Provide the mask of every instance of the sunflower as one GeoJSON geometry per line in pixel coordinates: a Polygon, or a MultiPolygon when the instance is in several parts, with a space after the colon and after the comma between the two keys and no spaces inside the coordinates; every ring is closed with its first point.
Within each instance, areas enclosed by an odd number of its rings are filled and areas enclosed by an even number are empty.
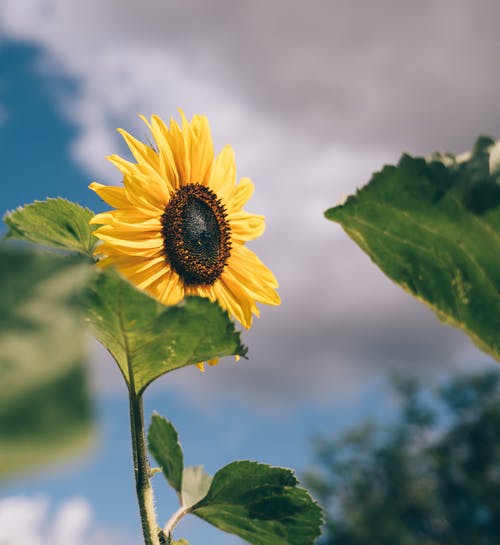
{"type": "Polygon", "coordinates": [[[123,174],[123,187],[109,186],[94,182],[89,187],[114,209],[94,216],[90,223],[102,225],[93,233],[103,242],[95,249],[101,266],[114,266],[135,285],[167,305],[175,305],[188,295],[206,297],[216,302],[247,329],[252,325],[252,315],[260,316],[256,302],[277,305],[281,302],[276,290],[278,284],[273,274],[244,243],[260,236],[264,230],[264,217],[246,212],[243,208],[255,189],[249,178],[242,178],[237,184],[234,152],[228,144],[215,159],[208,120],[205,116],[195,115],[190,123],[181,111],[182,122],[180,126],[172,118],[168,127],[159,116],[152,116],[150,121],[141,116],[151,132],[154,145],[141,142],[122,129],[118,129],[137,162],[130,162],[116,155],[107,157],[123,174]]]}

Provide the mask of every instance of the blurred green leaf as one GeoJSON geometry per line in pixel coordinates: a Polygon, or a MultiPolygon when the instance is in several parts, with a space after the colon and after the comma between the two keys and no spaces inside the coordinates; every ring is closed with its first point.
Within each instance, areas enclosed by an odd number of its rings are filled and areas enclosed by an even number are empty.
{"type": "Polygon", "coordinates": [[[77,295],[87,277],[90,267],[80,257],[52,255],[25,250],[21,251],[0,246],[0,373],[0,478],[13,472],[53,462],[65,455],[79,450],[90,442],[91,435],[91,411],[84,365],[84,338],[76,303],[77,295]]]}
{"type": "Polygon", "coordinates": [[[175,306],[166,307],[136,288],[112,270],[108,269],[99,275],[88,297],[88,320],[97,339],[103,344],[116,360],[128,386],[137,394],[141,394],[152,381],[169,371],[217,357],[246,354],[246,348],[240,344],[240,334],[234,330],[234,325],[218,305],[204,298],[190,297],[175,306]],[[129,375],[129,367],[133,372],[132,380],[129,375]]]}
{"type": "Polygon", "coordinates": [[[205,497],[210,487],[213,478],[204,470],[203,466],[190,466],[183,469],[182,492],[181,496],[182,500],[182,505],[186,507],[191,507],[205,497]]]}
{"type": "Polygon", "coordinates": [[[404,155],[397,166],[386,166],[381,172],[374,174],[371,181],[343,204],[327,210],[326,217],[341,224],[347,233],[391,279],[433,309],[441,320],[464,329],[480,348],[500,361],[500,174],[498,162],[498,147],[491,139],[484,137],[479,139],[472,153],[458,156],[436,154],[429,160],[404,155]]]}
{"type": "Polygon", "coordinates": [[[214,477],[207,495],[192,508],[193,513],[222,530],[237,535],[255,545],[312,545],[320,533],[320,527],[323,521],[321,510],[306,490],[297,486],[297,481],[292,471],[285,469],[248,461],[232,462],[217,472],[214,477]]]}
{"type": "Polygon", "coordinates": [[[178,438],[177,432],[172,424],[163,417],[157,414],[153,414],[151,424],[148,431],[148,444],[149,450],[161,468],[164,475],[171,486],[179,493],[181,492],[183,479],[183,453],[178,438]]]}
{"type": "Polygon", "coordinates": [[[188,541],[186,539],[182,538],[178,539],[180,540],[174,540],[171,545],[190,545],[188,541]]]}
{"type": "Polygon", "coordinates": [[[44,201],[39,201],[26,205],[6,214],[3,219],[9,228],[7,238],[18,239],[50,247],[78,252],[92,256],[93,249],[97,240],[92,234],[96,227],[88,224],[94,214],[92,211],[77,204],[61,198],[49,198],[44,201]]]}

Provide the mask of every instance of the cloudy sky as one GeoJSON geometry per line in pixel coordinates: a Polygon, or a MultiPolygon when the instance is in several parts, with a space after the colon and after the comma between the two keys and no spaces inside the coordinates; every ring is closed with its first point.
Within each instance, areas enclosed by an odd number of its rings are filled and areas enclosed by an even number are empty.
{"type": "MultiPolygon", "coordinates": [[[[245,337],[252,359],[237,365],[227,361],[203,375],[191,369],[164,379],[153,389],[151,405],[165,403],[173,422],[181,421],[191,449],[201,450],[200,440],[217,441],[220,448],[203,446],[215,470],[229,454],[303,467],[310,461],[308,438],[313,432],[340,429],[379,409],[385,398],[380,383],[388,369],[417,370],[427,376],[450,369],[492,365],[461,333],[440,325],[433,315],[388,281],[337,226],[323,219],[323,211],[363,184],[386,162],[395,162],[403,151],[426,155],[436,149],[458,153],[470,147],[480,132],[500,137],[500,73],[498,69],[500,4],[494,0],[423,0],[419,3],[391,0],[234,1],[104,0],[0,0],[0,147],[5,174],[0,189],[1,212],[37,198],[61,195],[101,211],[104,207],[86,187],[90,180],[119,184],[119,175],[103,156],[125,150],[114,128],[122,127],[145,139],[148,134],[136,114],[173,116],[181,106],[188,116],[199,112],[208,115],[217,149],[229,142],[235,148],[239,174],[253,178],[257,189],[248,209],[267,215],[267,233],[252,246],[278,276],[283,306],[263,310],[262,317],[245,337]],[[275,444],[276,429],[287,439],[275,444]]],[[[94,473],[105,472],[113,459],[103,441],[91,460],[67,470],[64,479],[49,476],[6,488],[7,495],[42,493],[43,502],[71,501],[94,473]]],[[[118,424],[124,406],[118,376],[97,345],[91,351],[105,432],[117,435],[124,444],[123,471],[127,471],[127,428],[118,424]]],[[[96,509],[95,525],[119,527],[120,519],[100,507],[101,486],[87,486],[84,509],[96,509]]],[[[50,509],[33,504],[50,527],[50,509]]],[[[134,506],[128,502],[123,507],[133,528],[134,506]]],[[[223,543],[239,543],[229,536],[223,543]]]]}

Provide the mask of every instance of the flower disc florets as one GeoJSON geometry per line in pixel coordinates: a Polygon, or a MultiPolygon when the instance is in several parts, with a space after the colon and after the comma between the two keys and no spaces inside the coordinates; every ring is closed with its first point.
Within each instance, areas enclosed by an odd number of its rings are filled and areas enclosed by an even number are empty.
{"type": "Polygon", "coordinates": [[[165,251],[169,262],[186,285],[212,285],[221,275],[231,253],[230,230],[226,217],[225,208],[214,192],[200,184],[195,183],[186,185],[180,188],[171,199],[162,216],[161,220],[165,251]]]}

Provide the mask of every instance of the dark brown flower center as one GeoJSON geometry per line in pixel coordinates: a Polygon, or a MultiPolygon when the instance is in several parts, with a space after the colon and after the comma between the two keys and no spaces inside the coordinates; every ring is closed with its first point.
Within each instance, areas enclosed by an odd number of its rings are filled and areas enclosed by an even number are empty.
{"type": "Polygon", "coordinates": [[[164,212],[161,219],[165,253],[171,265],[175,271],[187,285],[212,285],[222,273],[229,257],[231,248],[229,227],[225,208],[214,192],[200,184],[194,183],[183,186],[173,195],[164,212]]]}

